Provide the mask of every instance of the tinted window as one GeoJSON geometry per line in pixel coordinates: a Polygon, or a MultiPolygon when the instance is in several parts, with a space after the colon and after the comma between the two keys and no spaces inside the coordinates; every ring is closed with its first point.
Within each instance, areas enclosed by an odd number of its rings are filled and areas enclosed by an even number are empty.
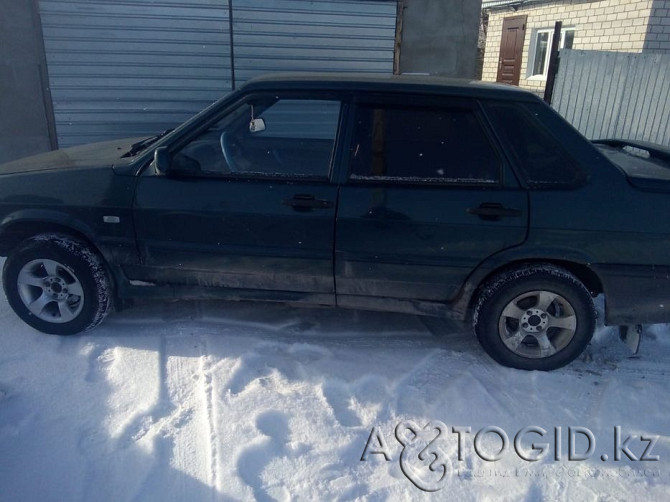
{"type": "Polygon", "coordinates": [[[357,112],[350,172],[352,180],[391,180],[400,179],[421,182],[489,183],[497,183],[500,179],[500,163],[474,112],[466,108],[407,108],[365,105],[358,108],[357,112]]]}
{"type": "Polygon", "coordinates": [[[327,178],[339,119],[340,103],[335,101],[319,100],[284,100],[274,97],[253,100],[240,106],[207,131],[191,142],[174,156],[172,168],[185,174],[196,175],[293,177],[300,176],[327,178]],[[253,133],[250,126],[253,119],[257,125],[253,133]],[[258,127],[258,119],[262,119],[262,127],[258,127]]]}
{"type": "Polygon", "coordinates": [[[259,137],[269,137],[297,139],[316,139],[332,141],[335,137],[338,123],[340,103],[335,101],[311,100],[280,100],[260,113],[259,117],[263,117],[267,129],[254,134],[259,137]]]}
{"type": "Polygon", "coordinates": [[[585,174],[563,148],[559,142],[539,123],[537,107],[544,106],[540,104],[492,104],[487,106],[491,118],[498,133],[509,147],[510,152],[521,175],[530,187],[557,188],[581,184],[586,178],[585,174]]]}

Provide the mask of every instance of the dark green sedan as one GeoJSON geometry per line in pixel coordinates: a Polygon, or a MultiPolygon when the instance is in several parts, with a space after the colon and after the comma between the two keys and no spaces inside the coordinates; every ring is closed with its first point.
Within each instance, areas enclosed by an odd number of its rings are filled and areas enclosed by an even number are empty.
{"type": "Polygon", "coordinates": [[[309,74],[256,78],[177,128],[154,137],[81,146],[40,155],[0,166],[0,254],[6,257],[2,282],[10,305],[27,324],[46,333],[71,335],[99,324],[119,300],[136,297],[210,298],[274,301],[413,313],[472,322],[481,345],[497,362],[517,368],[547,370],[563,366],[578,356],[590,341],[595,325],[594,295],[605,294],[605,324],[626,326],[670,321],[670,151],[648,145],[611,141],[594,146],[534,95],[510,87],[418,77],[377,77],[309,74]]]}

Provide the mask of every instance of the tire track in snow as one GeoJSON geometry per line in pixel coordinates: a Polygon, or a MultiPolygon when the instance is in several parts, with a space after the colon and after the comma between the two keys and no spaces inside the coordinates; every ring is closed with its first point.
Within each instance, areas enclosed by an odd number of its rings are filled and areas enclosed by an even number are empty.
{"type": "Polygon", "coordinates": [[[201,335],[201,342],[200,371],[202,383],[202,400],[205,408],[207,428],[207,436],[209,439],[209,462],[210,484],[213,488],[213,499],[216,498],[216,493],[221,491],[222,487],[219,486],[219,478],[218,474],[220,462],[219,457],[219,434],[216,425],[214,403],[214,383],[212,375],[213,371],[213,367],[209,353],[208,335],[201,335]]]}
{"type": "Polygon", "coordinates": [[[179,409],[170,398],[170,393],[168,387],[168,375],[167,342],[165,335],[159,336],[159,342],[157,350],[158,354],[158,393],[156,401],[149,409],[139,414],[130,422],[125,426],[121,437],[125,437],[126,447],[137,442],[150,433],[154,436],[163,429],[166,424],[172,417],[178,413],[179,409]]]}
{"type": "Polygon", "coordinates": [[[202,362],[202,343],[194,344],[189,336],[161,337],[159,348],[159,398],[149,419],[148,427],[144,434],[153,444],[155,461],[135,499],[137,502],[150,499],[163,500],[188,500],[195,489],[199,495],[194,500],[216,499],[216,492],[209,479],[210,460],[208,455],[203,454],[206,450],[207,439],[201,432],[199,421],[209,422],[209,414],[201,398],[198,386],[188,385],[195,378],[204,378],[201,372],[202,362]],[[202,440],[203,447],[198,447],[198,439],[202,440]]]}
{"type": "MultiPolygon", "coordinates": [[[[168,476],[172,470],[182,473],[188,472],[191,464],[197,462],[197,453],[185,447],[180,438],[187,434],[189,424],[196,414],[196,408],[191,405],[188,394],[193,393],[184,388],[183,383],[188,381],[189,369],[192,365],[188,357],[169,357],[173,353],[185,354],[183,339],[163,337],[160,356],[160,379],[161,399],[163,403],[164,416],[160,420],[156,434],[155,443],[157,452],[162,460],[161,466],[157,470],[159,484],[161,477],[168,476]]],[[[175,485],[169,490],[175,494],[177,500],[186,500],[189,496],[187,476],[176,476],[175,485]]]]}

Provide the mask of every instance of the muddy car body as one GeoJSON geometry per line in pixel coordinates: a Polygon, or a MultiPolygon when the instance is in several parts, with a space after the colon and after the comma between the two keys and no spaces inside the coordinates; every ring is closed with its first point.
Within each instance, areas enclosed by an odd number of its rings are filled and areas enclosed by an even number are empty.
{"type": "Polygon", "coordinates": [[[46,333],[71,334],[93,327],[111,310],[115,299],[139,297],[213,298],[274,301],[405,312],[473,322],[476,335],[489,354],[503,364],[524,369],[552,369],[566,364],[581,353],[593,333],[595,316],[592,297],[604,293],[607,325],[670,322],[670,177],[663,149],[613,142],[594,146],[534,95],[511,87],[419,77],[377,77],[315,74],[270,76],[253,80],[172,131],[150,138],[115,141],[47,153],[0,166],[0,251],[6,257],[3,281],[10,304],[27,323],[46,333]]]}

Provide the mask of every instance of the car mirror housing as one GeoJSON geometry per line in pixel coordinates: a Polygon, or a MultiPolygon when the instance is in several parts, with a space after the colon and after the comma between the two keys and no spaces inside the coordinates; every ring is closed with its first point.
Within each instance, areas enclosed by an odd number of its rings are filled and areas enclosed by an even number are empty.
{"type": "Polygon", "coordinates": [[[249,127],[249,131],[252,133],[256,133],[264,131],[266,127],[264,119],[260,118],[255,118],[250,121],[249,127]]]}
{"type": "Polygon", "coordinates": [[[170,163],[170,156],[167,147],[162,146],[157,148],[154,152],[154,160],[153,164],[154,170],[156,174],[165,174],[169,171],[170,163]]]}

